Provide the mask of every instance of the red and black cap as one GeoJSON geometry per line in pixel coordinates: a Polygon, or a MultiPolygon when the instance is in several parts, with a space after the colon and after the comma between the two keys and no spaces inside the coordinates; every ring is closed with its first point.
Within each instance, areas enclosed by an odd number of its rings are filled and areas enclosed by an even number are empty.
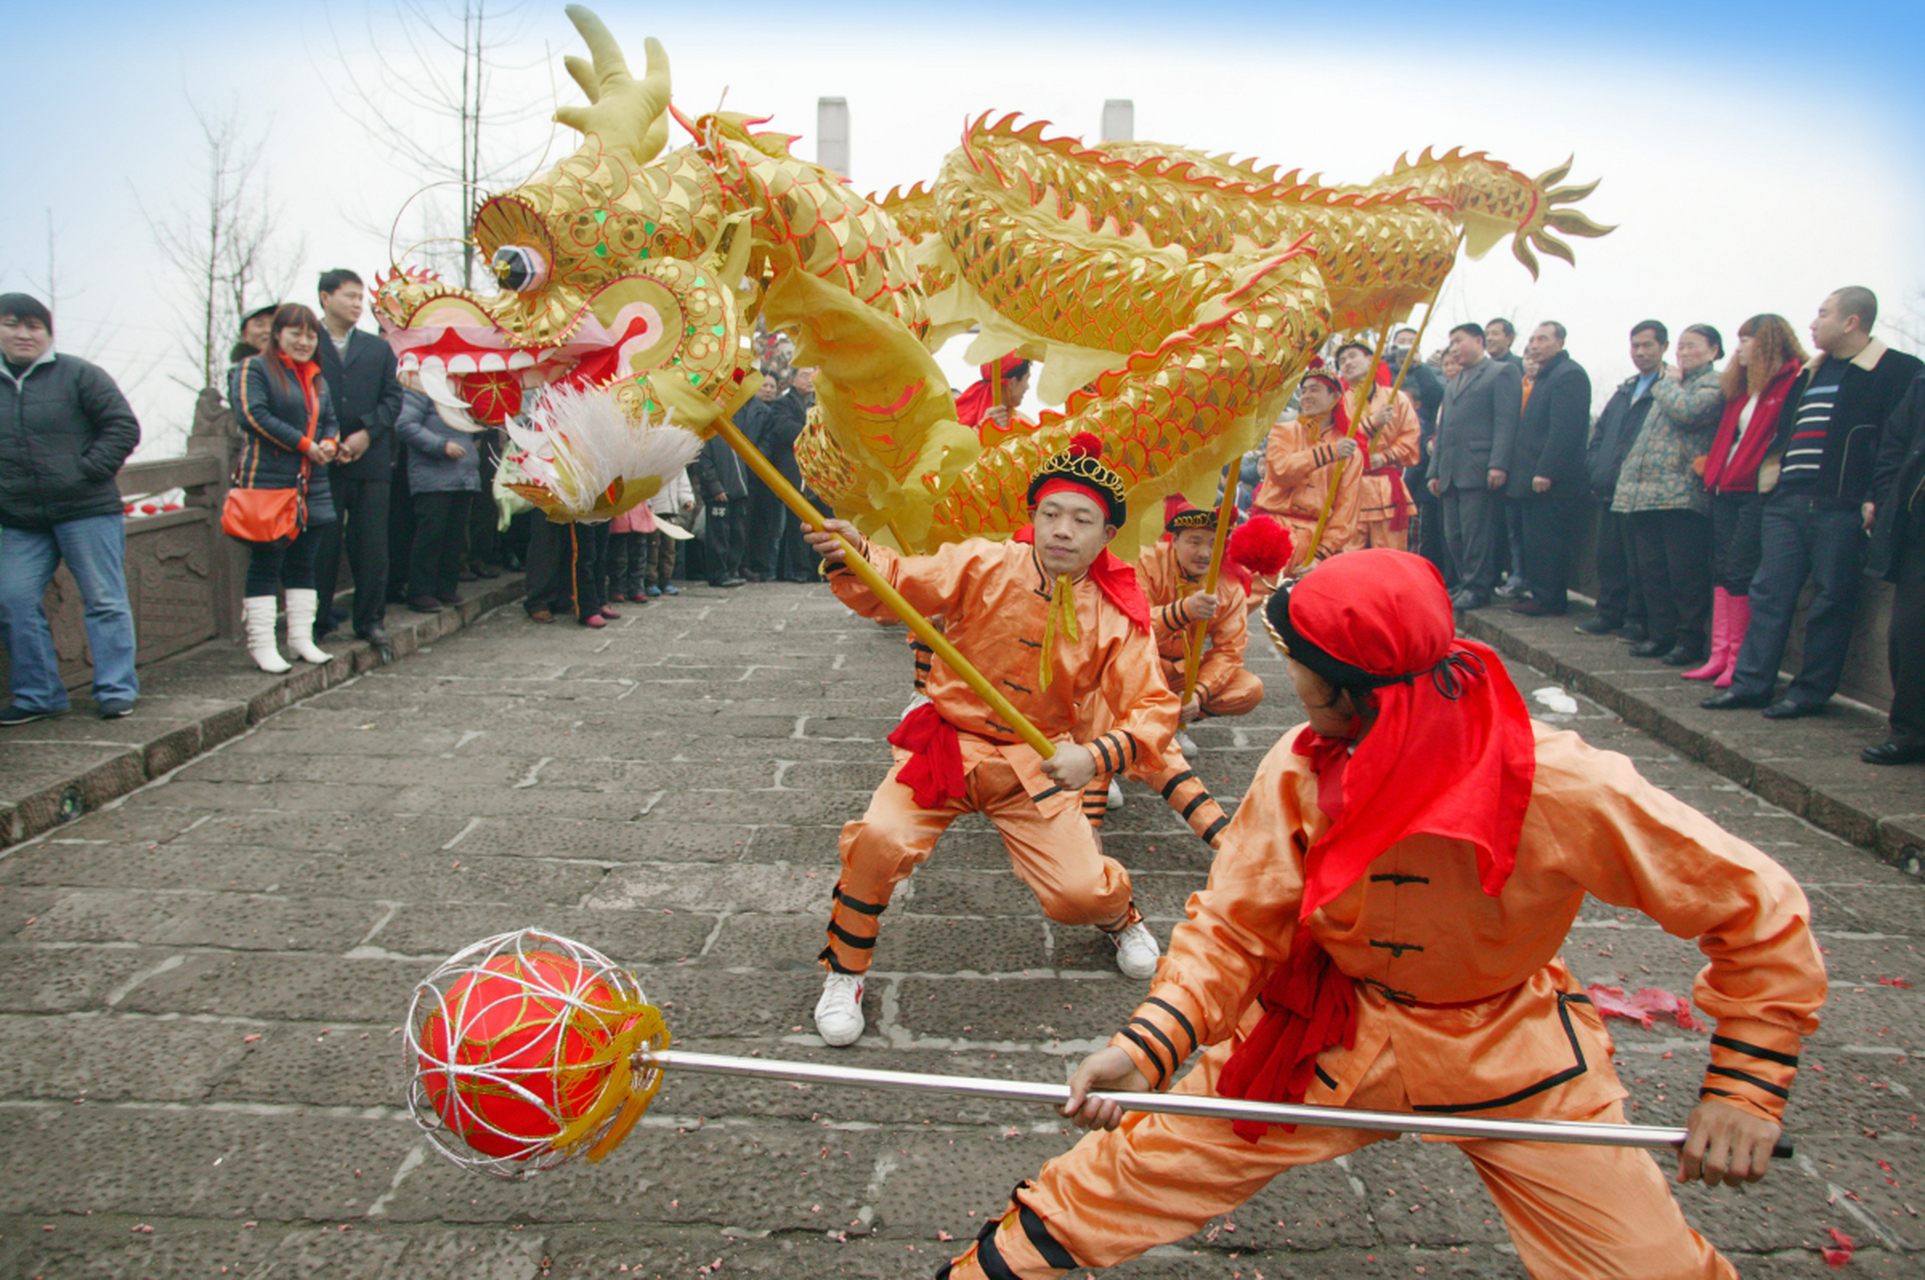
{"type": "Polygon", "coordinates": [[[1053,492],[1079,492],[1094,499],[1106,509],[1107,524],[1119,526],[1125,522],[1127,508],[1126,488],[1122,477],[1102,462],[1102,441],[1089,431],[1074,436],[1063,451],[1045,458],[1033,474],[1027,493],[1028,506],[1032,512],[1042,498],[1053,492]]]}

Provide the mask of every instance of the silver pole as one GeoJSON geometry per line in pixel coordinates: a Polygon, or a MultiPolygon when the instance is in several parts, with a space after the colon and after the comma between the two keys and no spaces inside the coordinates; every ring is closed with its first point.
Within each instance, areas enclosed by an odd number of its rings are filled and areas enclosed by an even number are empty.
{"type": "MultiPolygon", "coordinates": [[[[1683,1128],[1545,1120],[1514,1120],[1358,1110],[1310,1105],[1257,1102],[1200,1095],[1130,1092],[1098,1093],[1128,1110],[1212,1118],[1442,1136],[1451,1138],[1543,1141],[1643,1148],[1681,1148],[1687,1136],[1683,1128]]],[[[819,1084],[946,1092],[971,1096],[1060,1106],[1069,1098],[1069,1086],[756,1059],[673,1050],[637,1054],[637,1064],[667,1070],[757,1077],[819,1084]]],[[[1773,1156],[1787,1158],[1794,1152],[1788,1140],[1779,1142],[1773,1156]]]]}

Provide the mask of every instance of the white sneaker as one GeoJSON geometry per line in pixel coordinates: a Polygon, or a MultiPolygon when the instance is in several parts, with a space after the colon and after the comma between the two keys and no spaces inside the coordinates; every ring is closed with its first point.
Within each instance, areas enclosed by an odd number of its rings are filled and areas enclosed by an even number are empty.
{"type": "Polygon", "coordinates": [[[866,1025],[861,1005],[865,984],[862,976],[832,972],[826,975],[822,994],[814,1011],[815,1024],[819,1034],[829,1046],[841,1047],[854,1043],[861,1035],[866,1025]]]}
{"type": "Polygon", "coordinates": [[[1198,753],[1198,748],[1192,739],[1185,732],[1179,732],[1173,736],[1174,745],[1182,752],[1186,759],[1193,760],[1198,753]]]}
{"type": "Polygon", "coordinates": [[[1148,980],[1154,977],[1161,954],[1159,943],[1145,922],[1140,921],[1109,935],[1117,950],[1117,966],[1126,977],[1139,980],[1148,980]]]}
{"type": "Polygon", "coordinates": [[[1106,811],[1112,811],[1123,807],[1124,799],[1118,780],[1112,777],[1108,786],[1106,798],[1106,811]]]}

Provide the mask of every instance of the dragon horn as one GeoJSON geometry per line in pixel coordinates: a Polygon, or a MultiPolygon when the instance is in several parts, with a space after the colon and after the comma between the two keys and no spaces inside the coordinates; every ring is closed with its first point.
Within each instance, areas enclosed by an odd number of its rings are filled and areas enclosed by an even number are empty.
{"type": "Polygon", "coordinates": [[[1545,231],[1540,231],[1531,238],[1534,246],[1541,251],[1575,265],[1575,257],[1571,247],[1545,231]]]}
{"type": "Polygon", "coordinates": [[[1537,176],[1533,184],[1540,189],[1545,189],[1553,184],[1563,180],[1569,174],[1574,162],[1574,155],[1567,158],[1565,162],[1537,176]]]}
{"type": "Polygon", "coordinates": [[[1549,202],[1558,204],[1571,203],[1584,199],[1594,192],[1601,183],[1601,179],[1585,184],[1550,189],[1546,193],[1546,197],[1549,202]]]}
{"type": "Polygon", "coordinates": [[[592,68],[581,67],[579,60],[568,59],[568,70],[590,97],[590,107],[563,107],[556,112],[555,119],[585,135],[594,134],[608,149],[625,151],[635,164],[644,164],[660,153],[667,140],[671,79],[667,53],[653,37],[646,41],[647,73],[640,81],[633,78],[617,42],[597,15],[581,5],[567,6],[567,14],[587,45],[593,58],[592,68]]]}
{"type": "Polygon", "coordinates": [[[1579,211],[1561,208],[1546,215],[1545,222],[1548,227],[1573,235],[1590,238],[1600,237],[1616,229],[1598,224],[1579,211]]]}
{"type": "Polygon", "coordinates": [[[1513,240],[1512,251],[1517,260],[1525,266],[1535,281],[1539,276],[1539,261],[1531,251],[1527,237],[1520,235],[1513,240]]]}

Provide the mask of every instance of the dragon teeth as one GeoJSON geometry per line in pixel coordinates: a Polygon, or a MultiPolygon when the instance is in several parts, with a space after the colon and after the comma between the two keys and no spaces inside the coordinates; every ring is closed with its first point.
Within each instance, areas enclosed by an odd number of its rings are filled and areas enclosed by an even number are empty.
{"type": "Polygon", "coordinates": [[[464,354],[449,356],[446,366],[447,372],[452,375],[472,374],[480,371],[475,357],[464,354]]]}
{"type": "Polygon", "coordinates": [[[533,352],[522,350],[517,350],[510,353],[507,359],[506,367],[512,370],[525,369],[534,366],[537,362],[537,357],[533,352]]]}
{"type": "Polygon", "coordinates": [[[507,361],[504,355],[500,353],[485,353],[478,358],[478,370],[482,372],[505,371],[508,367],[507,361]]]}

